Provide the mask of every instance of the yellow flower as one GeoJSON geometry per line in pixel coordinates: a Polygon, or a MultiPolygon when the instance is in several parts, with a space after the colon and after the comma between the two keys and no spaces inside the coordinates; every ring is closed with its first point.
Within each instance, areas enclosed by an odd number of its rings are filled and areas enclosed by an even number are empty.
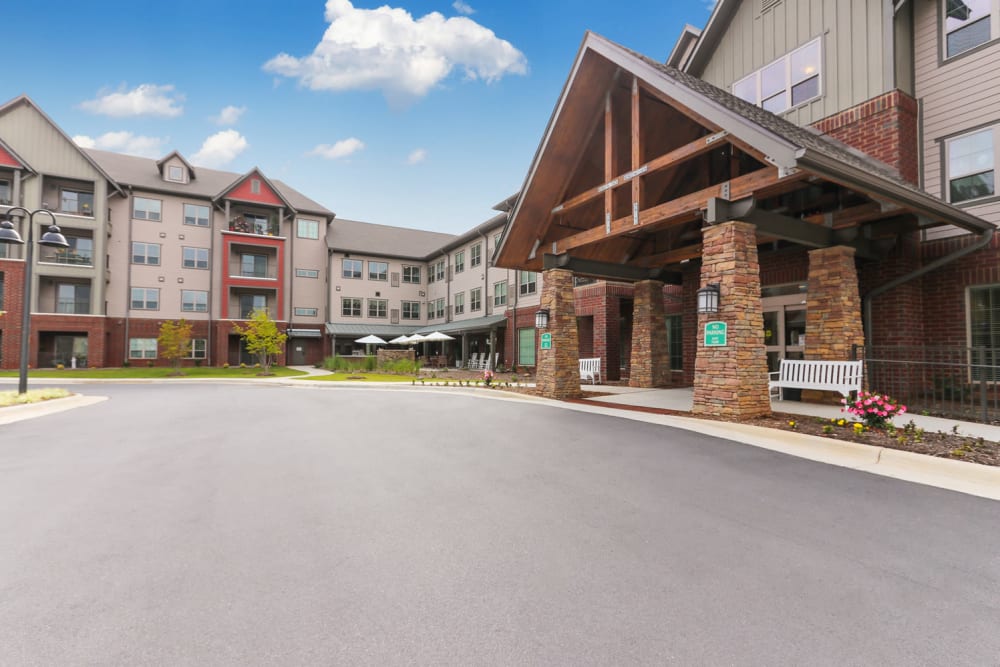
{"type": "Polygon", "coordinates": [[[861,423],[853,423],[853,428],[856,433],[861,433],[864,429],[864,425],[861,423]]]}
{"type": "Polygon", "coordinates": [[[792,429],[796,428],[796,422],[794,421],[789,421],[788,423],[789,427],[794,428],[792,429]]]}

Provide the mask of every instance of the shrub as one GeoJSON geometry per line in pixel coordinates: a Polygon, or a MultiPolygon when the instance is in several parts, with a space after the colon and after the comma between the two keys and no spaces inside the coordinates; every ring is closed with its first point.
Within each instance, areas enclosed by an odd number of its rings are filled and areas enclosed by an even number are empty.
{"type": "Polygon", "coordinates": [[[129,360],[124,360],[122,364],[122,367],[124,368],[128,368],[132,365],[131,364],[129,360]]]}
{"type": "Polygon", "coordinates": [[[201,367],[203,363],[203,360],[201,359],[195,359],[194,361],[194,365],[197,367],[201,367]]]}
{"type": "Polygon", "coordinates": [[[386,372],[404,375],[416,375],[422,366],[422,362],[405,359],[400,359],[382,364],[381,369],[386,372]]]}
{"type": "Polygon", "coordinates": [[[230,364],[227,362],[226,361],[223,365],[223,368],[226,369],[230,368],[230,364]]]}
{"type": "Polygon", "coordinates": [[[870,428],[884,429],[893,417],[906,412],[906,406],[902,405],[887,395],[863,391],[858,393],[857,398],[852,401],[842,399],[843,406],[842,411],[852,414],[866,426],[870,428]]]}
{"type": "Polygon", "coordinates": [[[60,363],[56,365],[57,370],[63,370],[65,369],[65,365],[61,363],[60,363]]]}

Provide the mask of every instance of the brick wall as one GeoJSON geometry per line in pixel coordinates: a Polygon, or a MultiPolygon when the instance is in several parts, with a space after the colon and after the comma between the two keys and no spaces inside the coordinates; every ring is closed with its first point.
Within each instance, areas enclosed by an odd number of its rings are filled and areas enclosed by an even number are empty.
{"type": "MultiPolygon", "coordinates": [[[[158,338],[160,327],[168,318],[157,319],[147,318],[131,318],[127,321],[123,318],[107,318],[107,327],[109,335],[108,353],[106,359],[106,366],[119,366],[127,359],[131,365],[139,364],[148,366],[151,361],[153,366],[170,366],[171,362],[159,357],[152,360],[129,358],[129,338],[158,338]]],[[[209,326],[208,322],[204,320],[187,320],[192,326],[191,339],[208,338],[209,326]]],[[[185,359],[181,361],[181,366],[195,366],[195,359],[185,359]]],[[[201,362],[207,365],[211,363],[208,358],[201,362]]]]}
{"type": "Polygon", "coordinates": [[[918,105],[914,98],[898,90],[893,90],[814,123],[813,127],[833,138],[860,150],[898,170],[904,179],[914,184],[918,183],[917,139],[918,135],[918,105]]]}
{"type": "Polygon", "coordinates": [[[4,299],[0,306],[0,310],[6,311],[4,315],[0,317],[0,359],[0,368],[13,369],[18,368],[21,323],[23,302],[23,271],[24,263],[20,261],[0,260],[0,271],[3,275],[4,291],[4,299]]]}

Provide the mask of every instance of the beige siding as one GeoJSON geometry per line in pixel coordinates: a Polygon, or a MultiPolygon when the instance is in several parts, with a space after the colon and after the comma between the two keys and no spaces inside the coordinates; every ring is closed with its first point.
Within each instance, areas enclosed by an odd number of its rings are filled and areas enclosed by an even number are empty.
{"type": "Polygon", "coordinates": [[[401,301],[417,301],[421,303],[421,320],[403,320],[400,315],[399,325],[421,326],[426,322],[427,280],[427,265],[419,261],[382,257],[375,255],[360,255],[352,252],[349,258],[363,261],[362,279],[348,279],[343,277],[342,262],[345,257],[343,253],[335,252],[331,254],[330,275],[330,321],[336,323],[372,324],[387,325],[392,324],[391,314],[392,310],[401,309],[401,301]],[[390,279],[386,281],[373,281],[368,279],[368,261],[378,261],[387,262],[390,279]],[[362,317],[343,317],[341,309],[341,298],[362,298],[362,317]],[[368,302],[370,298],[388,299],[388,310],[386,318],[368,318],[368,302]],[[421,284],[402,283],[402,265],[421,267],[421,284]],[[400,284],[394,288],[391,278],[392,273],[400,273],[400,284]]]}
{"type": "MultiPolygon", "coordinates": [[[[978,50],[942,63],[940,56],[940,29],[937,0],[914,3],[915,54],[915,92],[922,105],[923,141],[921,148],[923,186],[926,191],[936,196],[945,198],[942,153],[943,139],[991,123],[1000,123],[1000,79],[983,73],[1000,71],[1000,40],[978,50]]],[[[966,207],[967,211],[988,221],[1000,224],[1000,201],[966,207]]],[[[950,228],[929,232],[928,237],[932,238],[961,233],[950,228]]]]}
{"type": "Polygon", "coordinates": [[[892,82],[886,80],[884,63],[883,6],[881,0],[783,0],[771,10],[761,13],[759,0],[749,0],[742,3],[700,76],[711,83],[728,90],[734,82],[817,37],[821,37],[822,67],[821,97],[784,113],[788,119],[799,124],[808,124],[865,101],[892,89],[892,82]]]}

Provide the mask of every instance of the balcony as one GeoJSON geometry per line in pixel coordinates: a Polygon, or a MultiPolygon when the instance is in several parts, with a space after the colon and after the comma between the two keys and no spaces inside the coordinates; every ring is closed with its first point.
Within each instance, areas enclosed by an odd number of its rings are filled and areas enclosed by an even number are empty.
{"type": "Polygon", "coordinates": [[[227,315],[228,319],[249,319],[255,310],[265,310],[271,319],[277,319],[277,295],[276,290],[254,291],[243,289],[232,289],[229,295],[229,303],[227,315]]]}
{"type": "Polygon", "coordinates": [[[229,221],[228,228],[229,231],[260,236],[279,236],[279,225],[276,217],[272,216],[267,217],[249,214],[242,214],[234,217],[229,221]]]}

